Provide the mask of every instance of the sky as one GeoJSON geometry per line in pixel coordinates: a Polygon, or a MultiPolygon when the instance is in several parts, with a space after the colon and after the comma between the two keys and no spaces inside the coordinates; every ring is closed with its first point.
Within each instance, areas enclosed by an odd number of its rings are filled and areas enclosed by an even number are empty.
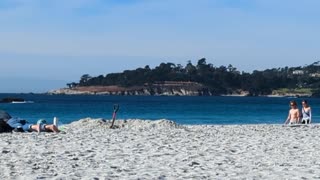
{"type": "Polygon", "coordinates": [[[320,60],[320,45],[319,0],[173,0],[0,0],[0,93],[7,92],[45,92],[52,89],[66,87],[66,83],[77,82],[84,73],[93,76],[103,75],[114,72],[121,72],[127,69],[133,69],[147,65],[154,67],[163,62],[170,62],[185,65],[189,59],[195,64],[197,60],[205,57],[208,63],[218,66],[231,64],[240,70],[248,72],[270,68],[290,66],[303,66],[320,60]]]}

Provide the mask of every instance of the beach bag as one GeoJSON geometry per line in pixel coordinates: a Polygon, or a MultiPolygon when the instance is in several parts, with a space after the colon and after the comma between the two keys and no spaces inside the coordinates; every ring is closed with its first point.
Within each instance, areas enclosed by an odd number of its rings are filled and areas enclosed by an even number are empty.
{"type": "Polygon", "coordinates": [[[7,120],[12,118],[8,113],[2,110],[0,110],[0,121],[2,119],[3,120],[7,120]]]}
{"type": "Polygon", "coordinates": [[[12,132],[13,128],[9,126],[6,122],[7,121],[5,121],[2,119],[0,119],[0,133],[11,132],[12,132]]]}

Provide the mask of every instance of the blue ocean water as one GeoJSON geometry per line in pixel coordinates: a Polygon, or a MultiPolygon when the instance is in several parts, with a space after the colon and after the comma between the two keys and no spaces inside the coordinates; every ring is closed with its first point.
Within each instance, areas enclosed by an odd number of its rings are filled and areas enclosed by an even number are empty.
{"type": "MultiPolygon", "coordinates": [[[[28,101],[32,101],[35,103],[17,104],[8,104],[0,103],[0,108],[8,112],[13,116],[20,117],[34,123],[39,119],[45,119],[51,123],[54,116],[58,117],[61,123],[66,124],[87,117],[111,119],[113,110],[113,104],[120,104],[120,109],[117,115],[117,119],[148,119],[152,120],[163,119],[167,119],[172,120],[180,124],[276,124],[283,123],[288,114],[289,106],[288,104],[290,100],[296,100],[299,104],[299,108],[302,99],[296,98],[248,97],[187,97],[175,96],[171,97],[163,96],[104,96],[74,95],[70,96],[64,95],[23,94],[0,94],[0,98],[11,97],[21,97],[28,101]]],[[[313,110],[313,121],[319,123],[320,99],[311,98],[306,100],[308,100],[313,110]]]]}

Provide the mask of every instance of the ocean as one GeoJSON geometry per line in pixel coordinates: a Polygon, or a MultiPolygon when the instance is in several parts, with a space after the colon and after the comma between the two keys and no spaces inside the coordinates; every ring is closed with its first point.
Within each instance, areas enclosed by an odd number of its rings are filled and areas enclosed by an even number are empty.
{"type": "MultiPolygon", "coordinates": [[[[0,94],[0,99],[7,97],[18,97],[34,103],[14,104],[0,103],[0,109],[7,111],[13,116],[23,118],[33,123],[40,119],[46,119],[48,123],[53,121],[53,117],[58,117],[61,124],[67,124],[86,117],[111,119],[114,104],[119,104],[120,109],[117,115],[117,119],[140,119],[149,120],[168,119],[180,124],[204,124],[217,125],[240,124],[280,124],[284,122],[288,114],[290,100],[296,100],[301,108],[301,98],[273,97],[208,97],[202,96],[198,97],[180,96],[105,96],[83,95],[56,95],[34,94],[0,94]]],[[[319,122],[320,103],[320,99],[314,98],[307,98],[313,110],[313,122],[319,122]]]]}

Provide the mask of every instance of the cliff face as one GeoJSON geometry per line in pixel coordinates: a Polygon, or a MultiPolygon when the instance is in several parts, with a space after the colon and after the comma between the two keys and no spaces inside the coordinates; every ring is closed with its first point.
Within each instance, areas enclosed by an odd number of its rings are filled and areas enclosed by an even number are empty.
{"type": "MultiPolygon", "coordinates": [[[[128,87],[128,88],[116,86],[92,86],[69,88],[65,88],[49,91],[48,94],[54,94],[77,95],[115,95],[132,96],[136,95],[145,96],[220,96],[218,95],[227,96],[250,96],[250,93],[248,91],[238,90],[233,91],[226,94],[218,94],[217,92],[211,91],[206,87],[200,84],[196,83],[189,84],[157,84],[142,86],[128,87]]],[[[295,92],[291,93],[287,92],[286,93],[282,93],[274,91],[269,95],[264,95],[262,96],[275,97],[311,97],[314,95],[310,93],[299,93],[295,92]]]]}
{"type": "Polygon", "coordinates": [[[125,88],[126,87],[112,86],[92,86],[69,88],[64,88],[47,92],[50,94],[59,94],[76,95],[80,94],[105,95],[139,95],[170,96],[209,96],[216,95],[215,92],[209,91],[209,89],[203,85],[198,83],[190,82],[164,82],[160,83],[155,83],[150,85],[146,84],[143,86],[137,86],[125,88]]]}

